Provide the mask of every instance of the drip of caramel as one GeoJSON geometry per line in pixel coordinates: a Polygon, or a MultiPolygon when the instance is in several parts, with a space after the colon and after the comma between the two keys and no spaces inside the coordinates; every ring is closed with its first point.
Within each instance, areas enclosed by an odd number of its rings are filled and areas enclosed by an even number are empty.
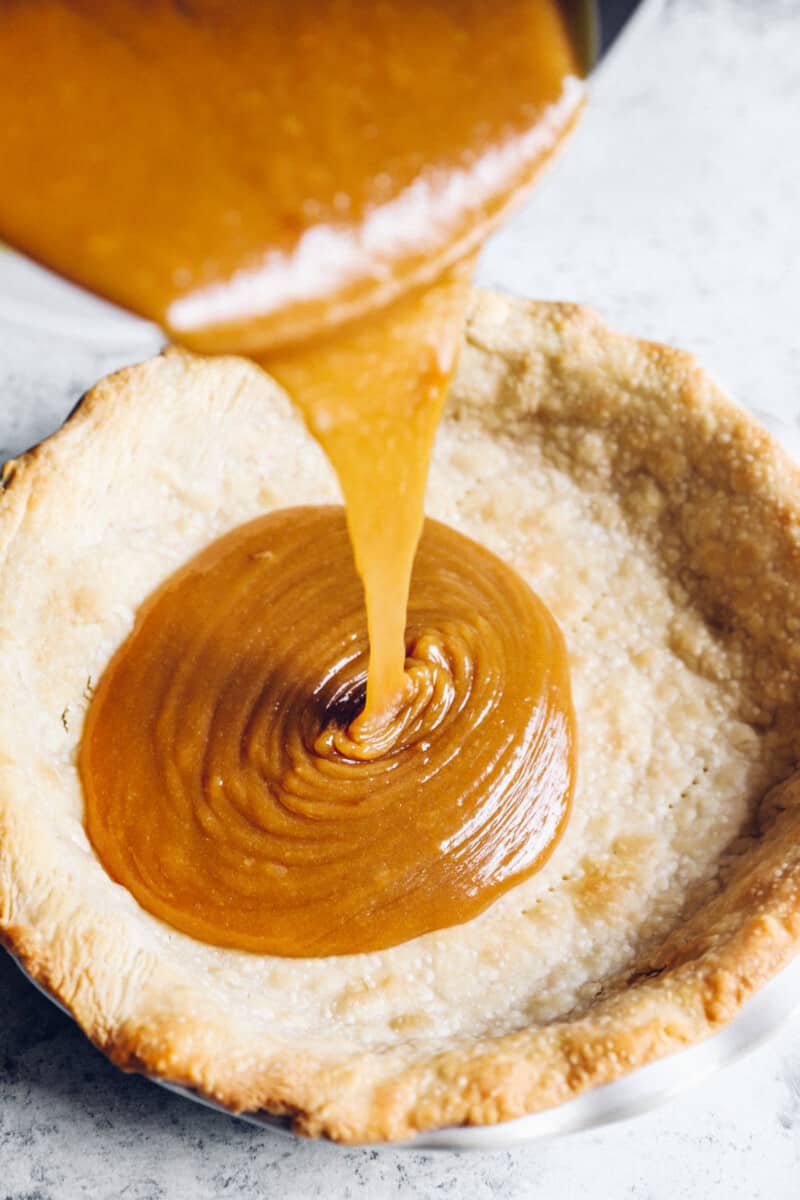
{"type": "Polygon", "coordinates": [[[322,444],[338,475],[346,504],[348,522],[357,568],[364,584],[370,645],[370,659],[365,708],[353,732],[367,740],[405,704],[413,702],[413,687],[405,672],[406,608],[411,571],[424,517],[424,496],[430,453],[460,341],[471,264],[458,264],[427,289],[398,301],[389,309],[348,325],[336,334],[265,361],[271,373],[297,398],[312,431],[322,444]]]}
{"type": "Polygon", "coordinates": [[[12,0],[0,6],[0,159],[0,234],[75,280],[153,320],[194,350],[249,353],[285,385],[327,453],[341,482],[360,591],[339,517],[287,514],[209,550],[207,559],[148,604],[135,634],[103,679],[89,714],[81,760],[89,835],[104,864],[151,910],[197,937],[250,949],[319,954],[370,949],[473,915],[546,855],[567,808],[572,772],[570,714],[563,648],[551,620],[525,586],[480,548],[430,525],[416,569],[408,616],[409,583],[420,533],[431,445],[456,358],[473,256],[569,130],[581,104],[574,33],[558,0],[293,0],[155,0],[144,6],[129,0],[12,0]],[[293,588],[303,622],[284,606],[285,628],[273,624],[273,606],[293,588]],[[211,576],[220,592],[214,603],[203,589],[211,576]],[[264,536],[261,558],[243,548],[264,536]],[[319,521],[320,538],[298,538],[319,521]],[[191,614],[179,639],[181,604],[191,614]]]}
{"type": "Polygon", "coordinates": [[[218,944],[289,956],[335,954],[378,949],[473,916],[540,863],[552,848],[566,815],[572,779],[572,714],[564,643],[549,612],[515,573],[484,548],[438,522],[427,521],[414,567],[408,612],[406,668],[415,696],[384,728],[368,752],[348,731],[364,700],[368,647],[361,586],[352,564],[343,509],[326,506],[279,510],[221,538],[162,586],[141,610],[133,633],[104,672],[88,715],[80,759],[90,838],[113,877],[125,883],[144,907],[188,934],[218,944]]]}

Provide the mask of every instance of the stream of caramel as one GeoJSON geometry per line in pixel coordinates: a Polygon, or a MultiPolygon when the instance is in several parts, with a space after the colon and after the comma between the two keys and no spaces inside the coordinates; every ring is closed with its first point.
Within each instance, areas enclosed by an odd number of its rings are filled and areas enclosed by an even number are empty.
{"type": "Polygon", "coordinates": [[[269,553],[248,567],[249,529],[209,568],[224,596],[219,611],[201,595],[205,569],[169,584],[108,670],[89,714],[80,763],[90,837],[103,863],[152,911],[199,938],[285,954],[350,952],[385,945],[472,915],[542,859],[563,821],[572,785],[571,714],[563,646],[535,598],[486,552],[431,526],[416,564],[415,587],[427,614],[423,631],[406,605],[423,515],[430,449],[455,363],[474,254],[568,132],[580,107],[579,61],[563,8],[554,0],[292,0],[152,0],[146,6],[127,0],[10,0],[0,7],[0,162],[0,233],[19,248],[101,294],[160,323],[174,339],[200,351],[249,353],[286,387],[329,456],[341,483],[357,577],[337,515],[330,541],[306,540],[287,551],[298,528],[294,510],[264,520],[269,553]],[[198,672],[163,647],[176,594],[191,613],[192,643],[213,659],[243,635],[250,656],[230,673],[198,672]],[[366,648],[359,617],[365,604],[370,664],[358,704],[325,710],[328,734],[317,728],[319,688],[348,668],[354,644],[366,648]],[[286,631],[272,624],[270,596],[282,594],[284,573],[309,593],[303,654],[280,656],[286,631]],[[240,687],[251,698],[269,690],[277,702],[251,727],[228,698],[240,687]],[[336,905],[343,921],[312,928],[305,916],[321,901],[336,905]],[[492,721],[477,701],[477,662],[485,669],[492,721]],[[429,683],[451,678],[445,722],[429,683]],[[291,829],[275,849],[273,819],[289,805],[291,829]],[[484,758],[452,750],[474,727],[484,758]],[[155,769],[145,729],[157,729],[161,768],[155,769]],[[315,789],[294,808],[295,782],[301,777],[315,789]],[[263,740],[239,757],[243,728],[263,740]],[[225,763],[223,776],[206,770],[210,757],[225,763]],[[483,575],[498,592],[487,605],[483,575]]]}
{"type": "Polygon", "coordinates": [[[370,658],[365,708],[354,724],[353,735],[366,742],[387,722],[391,723],[412,699],[410,681],[404,670],[406,647],[406,610],[411,571],[424,517],[424,499],[430,453],[461,338],[471,264],[469,260],[449,269],[430,286],[315,342],[268,358],[265,365],[301,406],[312,432],[321,442],[340,479],[356,565],[364,585],[370,646],[370,658]]]}

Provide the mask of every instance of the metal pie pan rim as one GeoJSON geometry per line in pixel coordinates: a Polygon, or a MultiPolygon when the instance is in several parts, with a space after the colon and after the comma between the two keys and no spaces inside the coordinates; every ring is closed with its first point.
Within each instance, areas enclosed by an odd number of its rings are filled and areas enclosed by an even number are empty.
{"type": "MultiPolygon", "coordinates": [[[[536,1141],[597,1129],[639,1115],[659,1106],[696,1085],[768,1040],[800,1009],[800,954],[744,1004],[737,1016],[721,1030],[702,1041],[635,1070],[613,1082],[599,1086],[556,1107],[491,1125],[450,1127],[417,1134],[406,1141],[370,1144],[370,1148],[418,1151],[461,1150],[499,1150],[536,1141]]],[[[165,1089],[212,1110],[289,1139],[305,1140],[291,1131],[291,1118],[263,1113],[235,1113],[182,1085],[148,1075],[147,1079],[165,1089]]],[[[15,955],[9,955],[32,985],[71,1019],[68,1009],[32,977],[15,955]]]]}

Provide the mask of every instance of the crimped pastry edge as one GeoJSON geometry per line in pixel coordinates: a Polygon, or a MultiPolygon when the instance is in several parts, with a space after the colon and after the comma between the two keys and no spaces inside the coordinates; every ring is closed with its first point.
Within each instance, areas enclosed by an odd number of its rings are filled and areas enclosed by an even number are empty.
{"type": "MultiPolygon", "coordinates": [[[[291,1049],[258,1063],[222,1020],[203,1014],[187,1021],[164,994],[174,981],[149,978],[135,1010],[121,1013],[115,1007],[113,971],[97,961],[111,946],[102,929],[95,936],[85,927],[52,939],[33,919],[19,921],[14,861],[18,848],[28,854],[24,817],[15,807],[13,792],[0,780],[0,938],[35,979],[67,1007],[86,1033],[117,1065],[188,1086],[233,1110],[291,1113],[296,1131],[351,1143],[404,1139],[419,1131],[449,1125],[494,1123],[548,1108],[708,1036],[730,1020],[744,1002],[796,954],[800,931],[800,782],[791,774],[765,805],[771,814],[727,871],[723,889],[648,953],[589,1010],[548,1024],[446,1051],[384,1077],[314,1061],[291,1049]]],[[[686,354],[610,332],[592,312],[575,306],[531,303],[477,293],[466,337],[486,354],[505,363],[510,376],[532,369],[541,374],[540,391],[555,390],[567,397],[596,375],[603,380],[604,410],[627,404],[645,388],[648,398],[659,397],[664,421],[653,426],[653,435],[669,442],[676,425],[688,423],[713,470],[717,459],[723,484],[736,468],[738,490],[758,498],[762,521],[771,521],[794,551],[785,567],[788,585],[800,592],[800,476],[778,446],[751,418],[731,404],[686,354]]],[[[0,566],[13,551],[16,533],[30,498],[53,483],[60,433],[5,468],[5,492],[0,509],[0,566]]],[[[113,420],[114,377],[91,391],[68,423],[72,430],[91,420],[113,420]]],[[[514,405],[513,387],[504,402],[514,405]]]]}

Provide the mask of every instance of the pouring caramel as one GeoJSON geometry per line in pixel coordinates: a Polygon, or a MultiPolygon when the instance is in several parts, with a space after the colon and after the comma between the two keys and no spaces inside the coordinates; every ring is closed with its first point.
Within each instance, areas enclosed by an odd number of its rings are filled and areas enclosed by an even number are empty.
{"type": "Polygon", "coordinates": [[[131,638],[109,666],[89,713],[80,758],[89,835],[103,863],[147,908],[193,936],[241,948],[291,955],[353,952],[383,946],[471,917],[538,864],[553,846],[569,805],[573,736],[565,651],[552,620],[529,590],[485,550],[430,525],[417,558],[430,449],[455,362],[472,262],[485,236],[513,205],[569,129],[580,107],[579,61],[563,9],[555,0],[297,1],[156,0],[145,8],[128,0],[14,0],[0,9],[3,188],[0,192],[0,233],[17,246],[93,290],[160,323],[173,338],[197,350],[246,352],[284,384],[330,458],[341,483],[357,576],[337,514],[287,510],[230,536],[148,603],[131,638]],[[272,602],[291,582],[302,617],[272,602]],[[335,906],[340,919],[311,920],[320,903],[335,906]],[[183,613],[187,638],[168,637],[183,613]],[[469,735],[481,752],[456,753],[469,735]]]}

